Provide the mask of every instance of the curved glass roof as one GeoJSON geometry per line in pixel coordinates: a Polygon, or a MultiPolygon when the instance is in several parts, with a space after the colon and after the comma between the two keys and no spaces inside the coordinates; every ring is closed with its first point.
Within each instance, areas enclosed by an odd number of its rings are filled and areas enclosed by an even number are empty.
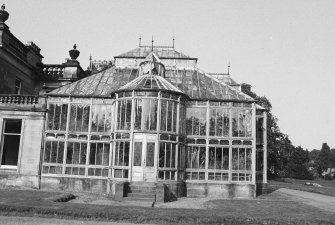
{"type": "Polygon", "coordinates": [[[161,76],[153,75],[142,75],[133,80],[125,85],[118,89],[117,92],[121,91],[134,90],[155,90],[170,91],[180,93],[184,93],[181,91],[162,77],[161,76]]]}
{"type": "MultiPolygon", "coordinates": [[[[254,101],[251,97],[205,73],[200,71],[196,68],[192,69],[171,69],[165,71],[165,78],[161,79],[156,76],[155,78],[156,84],[151,82],[151,86],[160,85],[166,85],[165,89],[178,92],[182,92],[190,98],[196,100],[215,100],[220,101],[224,100],[241,101],[254,101]],[[168,81],[169,85],[164,80],[168,81]]],[[[56,89],[49,93],[49,95],[68,96],[91,97],[110,97],[112,93],[116,92],[122,88],[125,89],[126,87],[133,88],[145,84],[144,80],[148,80],[151,75],[142,75],[143,79],[139,79],[139,72],[138,68],[124,68],[112,67],[75,82],[56,89]]]]}

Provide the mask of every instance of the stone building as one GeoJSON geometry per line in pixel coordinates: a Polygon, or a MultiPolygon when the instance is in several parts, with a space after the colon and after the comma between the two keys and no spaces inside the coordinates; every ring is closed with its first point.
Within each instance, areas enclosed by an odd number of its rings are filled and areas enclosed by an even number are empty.
{"type": "MultiPolygon", "coordinates": [[[[255,197],[257,189],[261,190],[266,184],[266,111],[256,104],[254,99],[240,91],[239,84],[230,78],[230,74],[209,74],[197,68],[197,58],[189,56],[178,51],[172,46],[142,46],[115,57],[112,66],[87,77],[81,75],[58,88],[51,88],[30,100],[28,96],[23,96],[21,101],[3,100],[12,96],[0,96],[0,144],[0,186],[22,186],[34,188],[109,193],[117,198],[150,198],[154,201],[167,201],[183,196],[196,196],[250,198],[255,197]]],[[[62,78],[67,70],[64,66],[62,78]]],[[[79,63],[72,66],[78,68],[79,63]]]]}
{"type": "Polygon", "coordinates": [[[69,52],[71,59],[68,59],[65,63],[57,64],[43,64],[42,61],[43,57],[40,52],[41,50],[37,45],[32,42],[24,44],[10,32],[9,28],[5,23],[9,17],[9,13],[5,10],[5,6],[3,4],[0,10],[0,94],[27,95],[38,95],[41,90],[48,92],[56,88],[80,79],[87,76],[85,72],[81,67],[78,61],[76,60],[79,55],[79,51],[76,50],[76,46],[69,52]]]}

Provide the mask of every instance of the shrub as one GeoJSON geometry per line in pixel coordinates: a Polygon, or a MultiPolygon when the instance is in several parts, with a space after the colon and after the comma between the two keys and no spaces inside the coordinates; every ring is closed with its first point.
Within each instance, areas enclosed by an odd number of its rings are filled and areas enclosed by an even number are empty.
{"type": "Polygon", "coordinates": [[[309,172],[305,165],[297,164],[291,166],[291,174],[290,174],[292,178],[304,180],[313,180],[314,178],[313,174],[309,172]]]}
{"type": "Polygon", "coordinates": [[[331,174],[326,174],[324,177],[325,180],[333,180],[333,178],[331,174]]]}

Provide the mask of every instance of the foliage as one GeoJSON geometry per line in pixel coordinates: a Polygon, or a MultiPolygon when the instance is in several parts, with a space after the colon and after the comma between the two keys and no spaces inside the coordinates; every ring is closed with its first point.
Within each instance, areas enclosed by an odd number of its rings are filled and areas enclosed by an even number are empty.
{"type": "Polygon", "coordinates": [[[323,170],[327,170],[327,168],[331,167],[331,153],[330,148],[327,143],[323,143],[322,146],[318,159],[318,163],[319,167],[323,170]]]}
{"type": "Polygon", "coordinates": [[[288,166],[289,173],[290,177],[297,179],[300,179],[309,180],[313,179],[313,175],[308,171],[307,167],[309,160],[309,155],[307,149],[306,151],[304,150],[299,146],[294,149],[292,154],[289,159],[288,166]]]}
{"type": "Polygon", "coordinates": [[[278,119],[271,113],[272,105],[268,99],[264,96],[259,96],[251,90],[251,85],[243,83],[241,86],[241,91],[250,96],[256,100],[256,103],[263,107],[268,111],[267,116],[267,133],[268,165],[268,175],[270,178],[279,177],[285,177],[289,176],[290,171],[288,168],[288,164],[290,160],[290,157],[293,152],[295,148],[292,144],[287,134],[281,132],[277,123],[278,119]]]}
{"type": "MultiPolygon", "coordinates": [[[[299,145],[299,147],[295,147],[290,140],[288,135],[281,132],[278,125],[278,119],[271,113],[272,105],[268,99],[264,96],[259,96],[251,90],[251,84],[241,84],[241,91],[250,96],[256,100],[256,103],[268,110],[267,117],[267,133],[268,165],[268,174],[269,178],[282,177],[289,177],[299,179],[313,179],[313,175],[308,171],[309,157],[309,153],[307,150],[303,150],[299,145]]],[[[315,158],[315,152],[311,155],[315,158]]]]}
{"type": "Polygon", "coordinates": [[[325,180],[333,180],[333,178],[331,174],[326,174],[324,177],[325,180]]]}

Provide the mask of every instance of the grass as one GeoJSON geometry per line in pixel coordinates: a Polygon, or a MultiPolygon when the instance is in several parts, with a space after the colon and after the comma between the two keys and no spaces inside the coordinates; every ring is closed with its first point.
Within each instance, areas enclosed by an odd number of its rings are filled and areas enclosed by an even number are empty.
{"type": "Polygon", "coordinates": [[[268,185],[270,192],[271,192],[280,188],[285,188],[304,191],[322,194],[335,197],[335,180],[327,180],[321,179],[311,180],[307,180],[287,179],[283,179],[281,180],[270,180],[268,181],[268,185]],[[307,182],[320,184],[323,187],[318,187],[305,185],[306,183],[307,182]]]}
{"type": "Polygon", "coordinates": [[[0,215],[13,216],[33,216],[68,219],[128,222],[133,223],[160,224],[207,224],[211,225],[222,224],[324,224],[334,224],[330,222],[335,220],[335,215],[307,205],[285,199],[270,197],[276,193],[262,197],[266,199],[244,200],[214,200],[206,202],[207,209],[156,208],[150,208],[130,206],[115,206],[99,205],[57,202],[50,201],[51,197],[60,195],[61,193],[52,192],[11,190],[0,190],[0,215]]]}

